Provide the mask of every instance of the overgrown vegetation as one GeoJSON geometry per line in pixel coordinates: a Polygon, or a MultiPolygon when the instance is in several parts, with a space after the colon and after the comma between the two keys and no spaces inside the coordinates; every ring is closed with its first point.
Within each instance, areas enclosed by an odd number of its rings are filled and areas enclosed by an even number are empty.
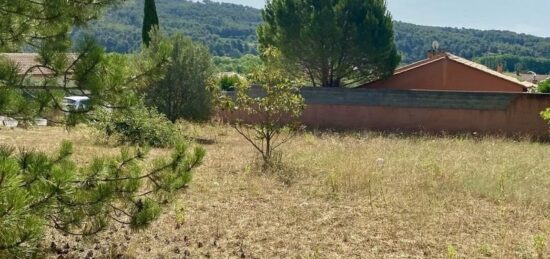
{"type": "Polygon", "coordinates": [[[180,34],[177,34],[165,39],[159,38],[157,44],[166,44],[170,48],[169,52],[171,61],[166,67],[163,79],[155,82],[148,86],[146,93],[146,103],[150,106],[155,107],[171,121],[174,122],[180,119],[196,121],[206,121],[210,119],[214,111],[211,89],[212,85],[213,69],[212,59],[207,49],[203,46],[194,42],[180,34]]]}
{"type": "MultiPolygon", "coordinates": [[[[185,134],[195,139],[210,140],[211,144],[205,146],[209,157],[193,176],[191,187],[175,197],[177,206],[167,211],[145,231],[133,232],[128,228],[114,225],[88,242],[77,237],[57,235],[53,241],[46,239],[42,246],[49,247],[52,241],[62,248],[67,243],[71,246],[63,256],[81,258],[91,251],[97,258],[108,254],[111,246],[116,245],[116,253],[129,257],[143,258],[151,255],[205,257],[223,258],[241,254],[263,258],[308,256],[379,258],[392,257],[445,258],[452,244],[460,258],[481,258],[490,252],[492,258],[537,258],[538,254],[548,255],[550,193],[548,144],[494,137],[406,135],[369,132],[351,132],[303,131],[280,148],[284,162],[281,173],[295,173],[290,185],[280,181],[279,174],[258,175],[249,161],[259,153],[230,126],[210,124],[186,124],[185,134]]],[[[49,127],[27,131],[0,130],[0,138],[4,142],[22,149],[36,148],[47,152],[65,138],[77,143],[73,157],[78,164],[87,164],[96,155],[118,154],[117,148],[96,145],[86,129],[79,128],[67,133],[61,128],[49,127]]],[[[149,154],[153,157],[165,157],[170,155],[168,150],[154,149],[149,154]]],[[[57,252],[52,252],[51,257],[58,257],[57,252]]]]}

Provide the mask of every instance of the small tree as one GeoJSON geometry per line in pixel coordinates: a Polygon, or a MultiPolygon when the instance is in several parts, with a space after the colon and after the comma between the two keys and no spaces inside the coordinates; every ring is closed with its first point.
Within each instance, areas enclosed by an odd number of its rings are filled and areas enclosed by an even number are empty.
{"type": "Polygon", "coordinates": [[[178,119],[184,119],[198,121],[206,121],[213,115],[212,95],[209,89],[213,72],[213,65],[211,56],[206,48],[181,35],[176,35],[165,41],[171,46],[171,62],[167,67],[166,73],[163,79],[157,82],[153,83],[147,91],[147,104],[154,106],[170,120],[174,122],[178,119]]]}
{"type": "Polygon", "coordinates": [[[247,116],[247,120],[240,120],[233,125],[237,132],[247,140],[258,152],[261,156],[265,168],[273,165],[274,151],[289,140],[294,136],[299,125],[298,119],[302,112],[304,107],[304,101],[297,86],[297,83],[289,79],[280,61],[280,54],[276,51],[272,49],[267,49],[263,56],[265,63],[262,67],[252,73],[250,80],[255,84],[259,84],[260,92],[254,92],[247,83],[243,83],[238,86],[236,90],[236,98],[230,102],[229,106],[235,111],[247,116]]]}

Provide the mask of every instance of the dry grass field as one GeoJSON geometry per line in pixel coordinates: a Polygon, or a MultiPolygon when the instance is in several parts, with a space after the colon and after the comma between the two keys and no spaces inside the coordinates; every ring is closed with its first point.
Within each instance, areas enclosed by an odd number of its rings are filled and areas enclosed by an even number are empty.
{"type": "MultiPolygon", "coordinates": [[[[87,255],[99,258],[122,256],[129,258],[463,258],[550,258],[550,144],[495,138],[408,136],[359,133],[305,132],[283,147],[283,165],[269,173],[260,173],[254,165],[255,153],[229,126],[193,125],[185,128],[185,135],[199,140],[208,151],[204,164],[196,171],[192,183],[148,230],[134,233],[122,226],[114,225],[106,232],[97,237],[85,239],[66,237],[53,233],[44,244],[47,251],[53,241],[58,246],[70,246],[68,257],[79,258],[87,255]]],[[[87,129],[78,129],[68,132],[61,128],[0,130],[0,143],[54,152],[62,138],[75,142],[75,159],[84,164],[94,156],[117,154],[117,148],[97,143],[97,136],[87,129]]],[[[153,150],[152,156],[167,155],[167,150],[153,150]]],[[[52,252],[51,257],[59,256],[52,252]]]]}

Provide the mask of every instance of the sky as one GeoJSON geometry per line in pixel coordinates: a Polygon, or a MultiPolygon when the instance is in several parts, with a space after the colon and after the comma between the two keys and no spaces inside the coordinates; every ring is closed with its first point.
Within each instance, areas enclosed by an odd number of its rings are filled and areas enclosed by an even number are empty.
{"type": "MultiPolygon", "coordinates": [[[[550,0],[434,0],[387,0],[388,8],[392,14],[395,20],[422,25],[441,26],[472,28],[485,30],[490,29],[505,30],[545,37],[550,37],[550,0]]],[[[261,8],[265,5],[265,0],[217,0],[219,1],[228,2],[261,8]]]]}

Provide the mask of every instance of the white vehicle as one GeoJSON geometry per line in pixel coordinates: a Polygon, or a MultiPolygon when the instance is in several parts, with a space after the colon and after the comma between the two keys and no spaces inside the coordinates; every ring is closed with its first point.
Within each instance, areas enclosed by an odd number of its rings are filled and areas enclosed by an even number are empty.
{"type": "Polygon", "coordinates": [[[69,111],[84,111],[88,109],[89,107],[88,103],[89,103],[90,98],[86,96],[66,96],[68,97],[64,97],[63,104],[64,109],[68,110],[69,111]]]}

